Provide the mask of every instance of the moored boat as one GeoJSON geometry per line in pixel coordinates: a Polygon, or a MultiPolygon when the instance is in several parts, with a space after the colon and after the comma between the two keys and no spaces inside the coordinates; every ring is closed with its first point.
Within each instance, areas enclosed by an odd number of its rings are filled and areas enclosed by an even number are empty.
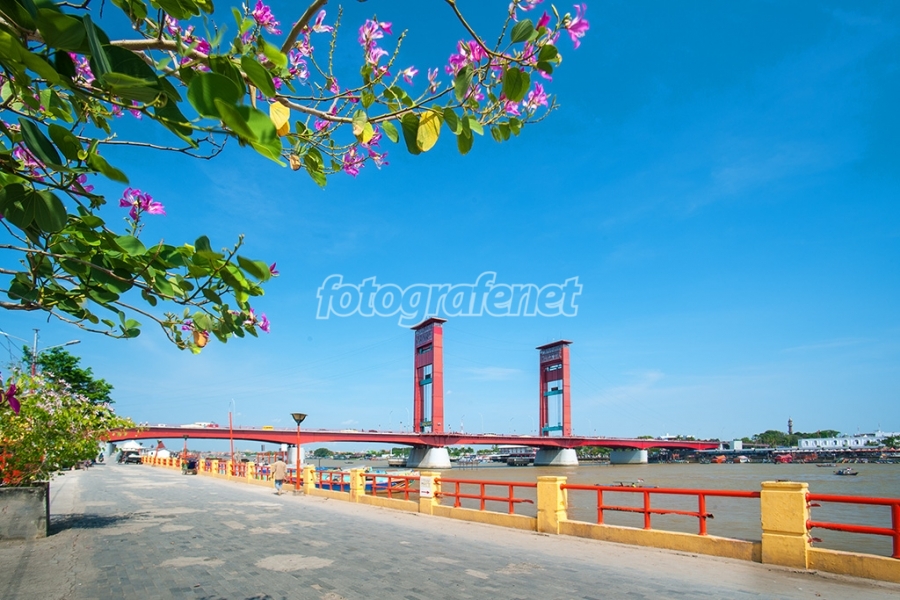
{"type": "Polygon", "coordinates": [[[849,467],[845,467],[847,468],[840,469],[834,472],[835,475],[844,476],[854,476],[858,475],[858,472],[853,470],[849,467]]]}

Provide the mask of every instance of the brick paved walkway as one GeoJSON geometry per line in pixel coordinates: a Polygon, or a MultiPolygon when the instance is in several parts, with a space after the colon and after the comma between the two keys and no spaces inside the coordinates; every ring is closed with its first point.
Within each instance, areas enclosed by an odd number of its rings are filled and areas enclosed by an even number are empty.
{"type": "Polygon", "coordinates": [[[325,600],[387,598],[423,599],[690,598],[745,598],[836,599],[900,598],[900,586],[798,572],[751,563],[638,548],[560,536],[549,536],[315,498],[274,495],[271,489],[136,465],[100,465],[87,471],[68,473],[51,484],[53,536],[36,542],[0,543],[0,596],[3,600],[176,599],[320,599],[325,600]]]}

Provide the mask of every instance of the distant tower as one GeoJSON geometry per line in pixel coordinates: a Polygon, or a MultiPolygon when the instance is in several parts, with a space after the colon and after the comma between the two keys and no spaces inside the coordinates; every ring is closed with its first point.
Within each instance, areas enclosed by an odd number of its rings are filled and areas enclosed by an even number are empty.
{"type": "Polygon", "coordinates": [[[791,418],[789,416],[788,423],[788,434],[791,435],[793,434],[793,423],[791,418]]]}

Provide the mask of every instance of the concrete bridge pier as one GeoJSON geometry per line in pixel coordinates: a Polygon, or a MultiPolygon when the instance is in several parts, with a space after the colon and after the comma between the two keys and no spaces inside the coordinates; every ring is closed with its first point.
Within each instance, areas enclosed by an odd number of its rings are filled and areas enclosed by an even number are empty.
{"type": "Polygon", "coordinates": [[[536,453],[534,462],[534,466],[578,466],[578,462],[576,450],[571,448],[539,448],[536,453]]]}
{"type": "Polygon", "coordinates": [[[110,458],[113,456],[114,452],[115,445],[111,442],[106,442],[103,448],[103,453],[104,461],[108,463],[110,458]]]}
{"type": "Polygon", "coordinates": [[[614,449],[610,451],[610,464],[648,464],[648,452],[646,449],[642,450],[636,449],[614,449]]]}
{"type": "Polygon", "coordinates": [[[441,447],[412,447],[407,462],[407,468],[424,469],[451,469],[450,457],[447,448],[441,447]]]}
{"type": "MultiPolygon", "coordinates": [[[[288,448],[288,457],[286,461],[288,466],[295,466],[297,463],[297,445],[290,445],[288,448]]],[[[302,469],[304,463],[302,454],[301,452],[300,463],[302,469]]]]}

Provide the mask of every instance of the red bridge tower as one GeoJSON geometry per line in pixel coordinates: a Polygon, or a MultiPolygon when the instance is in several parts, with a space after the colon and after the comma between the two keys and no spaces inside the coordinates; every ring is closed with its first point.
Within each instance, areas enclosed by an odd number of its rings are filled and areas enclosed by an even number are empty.
{"type": "Polygon", "coordinates": [[[413,327],[415,332],[414,387],[413,431],[420,433],[426,432],[437,433],[444,433],[443,378],[443,339],[442,324],[447,320],[436,317],[432,317],[413,327]]]}
{"type": "Polygon", "coordinates": [[[540,353],[539,435],[543,437],[549,437],[552,431],[560,431],[563,437],[572,436],[570,394],[570,376],[569,345],[573,342],[566,340],[561,340],[537,347],[540,353]],[[554,406],[558,407],[556,411],[557,422],[554,426],[550,424],[550,409],[554,406]]]}

